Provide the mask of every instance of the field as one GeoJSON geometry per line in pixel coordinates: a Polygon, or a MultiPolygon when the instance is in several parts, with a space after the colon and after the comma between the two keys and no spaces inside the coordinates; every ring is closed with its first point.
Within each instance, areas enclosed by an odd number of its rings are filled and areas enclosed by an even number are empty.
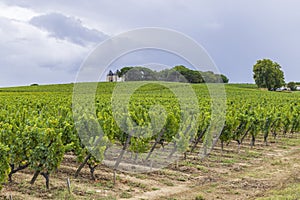
{"type": "MultiPolygon", "coordinates": [[[[74,84],[43,86],[32,86],[0,89],[0,149],[1,153],[0,182],[2,177],[12,180],[4,183],[0,197],[18,199],[257,199],[299,199],[300,177],[300,139],[298,135],[300,127],[299,106],[300,92],[288,93],[263,91],[250,84],[226,84],[226,121],[222,129],[222,134],[212,152],[207,157],[201,158],[198,153],[205,152],[205,143],[210,148],[209,131],[214,129],[210,127],[211,111],[211,100],[206,86],[202,84],[192,85],[196,95],[200,115],[195,115],[195,102],[182,106],[170,88],[183,92],[187,89],[185,84],[169,83],[165,87],[155,83],[147,83],[134,92],[126,104],[126,91],[120,87],[118,93],[114,94],[115,83],[99,83],[95,100],[96,116],[92,116],[82,105],[75,115],[72,110],[72,99],[74,84]],[[148,153],[169,145],[178,151],[179,161],[167,163],[166,158],[174,156],[163,157],[166,163],[153,162],[150,172],[138,173],[116,172],[102,163],[104,156],[124,161],[125,165],[149,167],[143,162],[149,158],[154,160],[154,154],[148,153]],[[113,145],[120,147],[120,152],[106,151],[113,145]],[[99,144],[98,122],[104,130],[99,144]],[[127,130],[125,131],[119,127],[116,117],[127,130]],[[118,98],[113,107],[110,100],[114,97],[118,98]],[[155,170],[160,164],[167,164],[163,169],[155,170]],[[93,146],[93,154],[86,150],[93,146]],[[124,106],[128,107],[129,113],[124,112],[124,106]],[[78,131],[86,134],[79,138],[78,131]],[[134,138],[125,132],[135,133],[134,138]],[[69,189],[67,183],[68,177],[71,183],[69,189]],[[165,121],[162,127],[160,121],[165,121]],[[113,116],[114,111],[119,115],[113,116]],[[123,149],[131,153],[126,154],[123,149]]],[[[90,84],[82,84],[87,92],[90,84]]],[[[184,96],[182,101],[189,100],[191,96],[184,96]]],[[[118,163],[117,168],[122,167],[122,163],[118,163]]],[[[87,101],[78,101],[84,105],[87,101]]]]}

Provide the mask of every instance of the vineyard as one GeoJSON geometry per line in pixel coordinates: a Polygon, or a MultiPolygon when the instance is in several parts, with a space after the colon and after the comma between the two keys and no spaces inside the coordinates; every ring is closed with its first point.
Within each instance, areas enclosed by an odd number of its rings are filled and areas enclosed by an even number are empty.
{"type": "MultiPolygon", "coordinates": [[[[127,102],[126,95],[128,91],[120,89],[114,94],[116,83],[99,83],[94,103],[95,111],[86,112],[84,100],[74,109],[74,103],[73,94],[74,84],[43,86],[32,86],[0,89],[0,190],[14,182],[17,175],[23,172],[31,175],[30,184],[34,185],[39,178],[43,176],[45,188],[57,187],[51,181],[51,177],[59,171],[62,163],[66,164],[66,160],[71,158],[71,163],[76,169],[70,176],[79,178],[88,171],[90,180],[97,181],[97,170],[103,169],[103,163],[111,166],[112,172],[127,167],[125,163],[131,166],[143,166],[136,171],[142,171],[146,168],[154,169],[173,164],[176,159],[185,160],[191,155],[199,155],[203,151],[203,145],[209,141],[209,131],[211,131],[212,105],[208,89],[205,84],[194,84],[192,87],[197,97],[196,101],[192,100],[189,95],[185,95],[181,103],[173,91],[173,87],[183,95],[189,85],[182,83],[169,83],[165,86],[154,82],[149,82],[133,92],[127,102]],[[95,112],[95,115],[89,114],[95,112]]],[[[225,86],[226,92],[226,118],[216,147],[223,153],[228,148],[236,147],[236,153],[241,152],[245,146],[253,148],[259,143],[264,146],[269,146],[273,142],[297,135],[300,131],[300,92],[272,92],[259,90],[253,85],[244,85],[230,84],[225,86]]],[[[90,83],[82,83],[88,90],[90,83]]],[[[119,181],[118,177],[114,177],[113,184],[119,181]]]]}

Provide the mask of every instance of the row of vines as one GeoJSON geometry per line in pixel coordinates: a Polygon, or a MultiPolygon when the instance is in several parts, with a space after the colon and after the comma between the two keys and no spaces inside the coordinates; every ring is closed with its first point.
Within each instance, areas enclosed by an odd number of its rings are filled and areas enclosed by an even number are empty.
{"type": "MultiPolygon", "coordinates": [[[[78,163],[78,168],[74,176],[79,176],[81,170],[87,165],[90,170],[92,179],[96,179],[94,173],[98,165],[102,163],[105,156],[114,157],[114,165],[116,169],[122,160],[127,159],[125,152],[131,152],[132,162],[147,161],[155,157],[155,150],[168,146],[172,147],[165,158],[171,158],[176,151],[185,154],[189,152],[196,152],[205,139],[205,135],[209,129],[211,116],[210,99],[205,85],[193,85],[198,98],[198,109],[195,110],[195,104],[180,105],[175,95],[167,88],[153,83],[144,86],[135,92],[130,99],[128,110],[124,109],[122,98],[117,100],[114,109],[111,105],[112,92],[114,87],[114,83],[99,85],[98,94],[95,101],[96,115],[83,112],[74,120],[72,109],[72,85],[55,86],[49,91],[49,86],[44,90],[34,91],[30,88],[20,91],[16,88],[14,91],[4,90],[0,92],[0,188],[7,181],[13,181],[14,174],[26,169],[32,171],[32,178],[30,183],[34,184],[38,176],[44,176],[46,183],[46,188],[50,187],[50,175],[58,169],[66,154],[73,155],[78,163]],[[108,151],[114,145],[120,146],[120,151],[108,151]],[[60,88],[56,92],[55,87],[60,88]]],[[[250,145],[254,147],[257,137],[263,137],[266,146],[270,137],[277,138],[279,134],[284,135],[300,132],[300,95],[296,93],[279,93],[240,88],[230,85],[226,87],[227,93],[227,101],[226,120],[220,138],[220,143],[223,150],[224,144],[234,141],[240,146],[246,138],[250,138],[250,145]]],[[[184,84],[174,84],[174,87],[182,87],[184,93],[184,84]]]]}

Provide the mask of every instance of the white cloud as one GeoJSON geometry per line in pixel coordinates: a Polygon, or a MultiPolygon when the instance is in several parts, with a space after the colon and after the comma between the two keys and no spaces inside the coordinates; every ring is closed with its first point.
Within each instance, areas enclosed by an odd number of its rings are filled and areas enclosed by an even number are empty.
{"type": "Polygon", "coordinates": [[[0,8],[1,12],[0,13],[0,17],[3,17],[9,19],[23,21],[27,21],[31,19],[32,17],[37,16],[40,14],[32,10],[27,8],[23,8],[18,6],[8,6],[0,2],[0,8]]]}
{"type": "Polygon", "coordinates": [[[57,78],[60,77],[62,82],[68,81],[66,79],[75,78],[75,73],[83,59],[88,54],[89,49],[64,40],[58,40],[54,38],[48,37],[48,33],[24,22],[8,20],[4,18],[0,18],[0,26],[6,29],[0,32],[0,38],[3,38],[0,42],[0,57],[2,58],[0,64],[0,80],[6,80],[6,83],[2,83],[3,85],[18,84],[17,82],[24,84],[28,84],[37,80],[41,82],[46,81],[58,81],[57,78]],[[63,73],[65,77],[61,76],[63,73]]]}

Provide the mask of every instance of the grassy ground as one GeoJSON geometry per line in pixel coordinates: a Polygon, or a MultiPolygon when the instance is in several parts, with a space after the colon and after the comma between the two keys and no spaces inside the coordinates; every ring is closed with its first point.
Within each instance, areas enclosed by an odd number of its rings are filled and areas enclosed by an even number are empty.
{"type": "MultiPolygon", "coordinates": [[[[284,188],[280,188],[279,190],[273,190],[269,192],[268,191],[267,197],[258,198],[258,200],[296,200],[300,199],[300,184],[298,183],[299,184],[291,184],[284,188]]],[[[299,182],[299,180],[297,181],[299,182]]]]}

